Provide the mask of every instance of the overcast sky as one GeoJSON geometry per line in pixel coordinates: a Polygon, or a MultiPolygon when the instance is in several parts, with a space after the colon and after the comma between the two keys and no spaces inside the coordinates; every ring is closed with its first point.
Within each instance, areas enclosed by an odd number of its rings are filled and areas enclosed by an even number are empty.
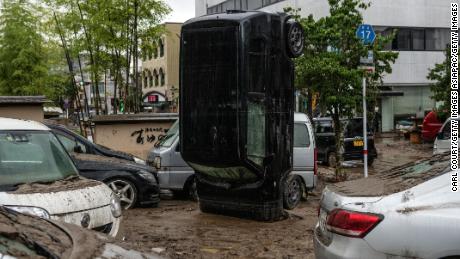
{"type": "Polygon", "coordinates": [[[194,17],[195,13],[195,1],[193,0],[165,0],[166,3],[171,7],[172,11],[165,20],[167,22],[184,22],[189,19],[194,17]]]}

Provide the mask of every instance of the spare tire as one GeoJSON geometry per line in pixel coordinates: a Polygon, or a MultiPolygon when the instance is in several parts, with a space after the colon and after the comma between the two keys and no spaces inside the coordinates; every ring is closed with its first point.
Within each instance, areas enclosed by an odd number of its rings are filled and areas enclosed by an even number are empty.
{"type": "Polygon", "coordinates": [[[297,22],[293,20],[289,20],[286,22],[285,29],[286,45],[286,49],[288,56],[292,58],[296,58],[298,57],[303,53],[305,41],[304,43],[304,32],[302,26],[297,22]]]}

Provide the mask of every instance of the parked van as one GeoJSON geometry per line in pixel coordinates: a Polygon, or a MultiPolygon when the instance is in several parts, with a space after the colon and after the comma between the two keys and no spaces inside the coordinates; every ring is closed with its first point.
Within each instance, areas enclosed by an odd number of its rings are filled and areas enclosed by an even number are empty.
{"type": "Polygon", "coordinates": [[[119,200],[109,187],[101,182],[87,179],[79,176],[78,172],[69,155],[57,138],[47,126],[36,122],[12,119],[0,118],[0,205],[19,212],[33,215],[48,219],[58,220],[95,230],[114,236],[117,234],[121,218],[121,209],[119,200]]]}
{"type": "Polygon", "coordinates": [[[451,143],[451,118],[448,118],[442,126],[437,135],[433,146],[433,154],[438,154],[450,151],[451,143]]]}
{"type": "MultiPolygon", "coordinates": [[[[284,196],[284,205],[286,209],[292,209],[296,207],[300,201],[302,197],[306,198],[308,192],[316,187],[317,175],[315,139],[312,125],[307,115],[302,113],[294,113],[294,152],[293,171],[287,178],[284,196]]],[[[148,158],[148,164],[156,168],[159,177],[161,189],[170,189],[175,194],[183,193],[197,201],[196,186],[194,179],[194,171],[181,157],[179,146],[179,121],[176,121],[159,144],[150,151],[148,158]]]]}

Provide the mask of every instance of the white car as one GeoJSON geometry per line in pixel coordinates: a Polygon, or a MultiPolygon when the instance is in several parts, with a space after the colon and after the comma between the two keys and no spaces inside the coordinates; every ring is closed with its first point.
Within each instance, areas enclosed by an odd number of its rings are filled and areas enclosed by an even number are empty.
{"type": "Polygon", "coordinates": [[[319,221],[314,230],[314,245],[316,258],[456,258],[460,257],[460,193],[451,191],[450,154],[440,154],[427,159],[416,162],[382,173],[377,176],[342,183],[326,187],[321,198],[319,216],[319,221]]]}
{"type": "Polygon", "coordinates": [[[119,200],[109,187],[100,182],[80,177],[74,164],[62,145],[49,128],[37,122],[0,118],[0,204],[10,209],[48,219],[59,220],[81,226],[85,228],[97,230],[113,236],[117,234],[121,219],[121,210],[119,200]]]}

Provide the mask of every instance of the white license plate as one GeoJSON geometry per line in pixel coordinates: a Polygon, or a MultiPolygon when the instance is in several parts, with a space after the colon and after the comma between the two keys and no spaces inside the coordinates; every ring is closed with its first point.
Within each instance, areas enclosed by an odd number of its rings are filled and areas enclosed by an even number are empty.
{"type": "Polygon", "coordinates": [[[323,235],[327,233],[327,225],[326,227],[327,219],[327,212],[325,210],[321,209],[320,210],[319,223],[319,227],[321,232],[323,235]]]}

